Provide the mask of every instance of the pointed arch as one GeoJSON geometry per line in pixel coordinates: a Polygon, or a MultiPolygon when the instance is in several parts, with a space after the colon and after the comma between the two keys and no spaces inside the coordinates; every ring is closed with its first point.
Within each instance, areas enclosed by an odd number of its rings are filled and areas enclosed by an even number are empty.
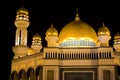
{"type": "Polygon", "coordinates": [[[19,76],[17,72],[18,71],[14,71],[11,73],[10,80],[19,80],[19,76]]]}
{"type": "Polygon", "coordinates": [[[36,75],[35,71],[31,66],[27,71],[27,80],[36,80],[36,75]]]}
{"type": "Polygon", "coordinates": [[[39,80],[44,80],[42,79],[43,73],[43,68],[40,64],[38,67],[37,65],[36,72],[36,79],[39,80]]]}
{"type": "Polygon", "coordinates": [[[25,70],[23,69],[22,68],[19,72],[19,79],[22,80],[27,80],[27,75],[25,70]]]}

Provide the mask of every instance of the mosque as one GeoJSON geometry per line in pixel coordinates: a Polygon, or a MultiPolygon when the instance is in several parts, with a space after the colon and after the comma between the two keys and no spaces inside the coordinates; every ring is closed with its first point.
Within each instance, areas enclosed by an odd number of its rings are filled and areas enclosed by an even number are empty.
{"type": "Polygon", "coordinates": [[[75,19],[64,26],[60,32],[59,34],[57,30],[51,23],[51,27],[47,29],[45,35],[46,33],[45,39],[47,42],[47,46],[45,47],[42,46],[42,39],[40,35],[36,33],[32,38],[32,43],[30,47],[27,46],[27,36],[28,31],[27,28],[28,28],[30,24],[29,17],[29,11],[25,8],[19,8],[16,12],[15,26],[16,26],[15,42],[15,46],[11,47],[14,54],[14,58],[12,60],[10,78],[10,80],[120,80],[120,76],[118,74],[116,67],[120,65],[120,35],[118,31],[114,36],[114,42],[113,46],[109,46],[109,42],[111,38],[110,34],[110,30],[103,24],[103,26],[99,28],[97,34],[95,31],[89,24],[81,20],[77,11],[76,14],[75,19]]]}

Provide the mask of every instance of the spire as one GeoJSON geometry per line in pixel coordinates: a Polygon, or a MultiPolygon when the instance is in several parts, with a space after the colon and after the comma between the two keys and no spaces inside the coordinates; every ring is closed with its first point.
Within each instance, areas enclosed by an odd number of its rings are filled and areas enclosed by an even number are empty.
{"type": "Polygon", "coordinates": [[[105,26],[103,21],[103,28],[105,26]]]}
{"type": "Polygon", "coordinates": [[[75,21],[79,21],[80,20],[78,12],[78,9],[76,9],[76,14],[75,21]]]}
{"type": "Polygon", "coordinates": [[[21,8],[24,8],[24,4],[23,5],[22,3],[21,8]]]}
{"type": "Polygon", "coordinates": [[[22,0],[21,3],[22,6],[20,7],[24,8],[25,3],[24,0],[22,0]]]}
{"type": "Polygon", "coordinates": [[[116,33],[119,34],[119,32],[116,33]]]}
{"type": "Polygon", "coordinates": [[[51,23],[51,28],[53,28],[53,23],[51,23]]]}

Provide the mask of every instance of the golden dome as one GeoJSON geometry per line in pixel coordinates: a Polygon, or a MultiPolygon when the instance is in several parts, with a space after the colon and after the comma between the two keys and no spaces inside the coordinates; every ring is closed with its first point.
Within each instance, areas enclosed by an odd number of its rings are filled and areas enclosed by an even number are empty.
{"type": "Polygon", "coordinates": [[[65,28],[64,26],[60,33],[59,38],[59,43],[63,42],[67,40],[81,40],[81,39],[85,40],[89,40],[93,42],[96,42],[97,40],[97,36],[95,31],[90,25],[85,22],[81,20],[80,19],[78,16],[78,14],[76,14],[75,20],[71,22],[66,25],[65,24],[65,28]]]}
{"type": "Polygon", "coordinates": [[[28,51],[28,55],[34,54],[34,52],[33,48],[29,48],[28,51]]]}
{"type": "Polygon", "coordinates": [[[53,26],[53,24],[51,24],[51,26],[46,32],[46,36],[58,36],[58,32],[53,26]]]}
{"type": "Polygon", "coordinates": [[[28,15],[28,10],[26,8],[22,7],[17,10],[17,14],[24,14],[28,15]]]}
{"type": "Polygon", "coordinates": [[[110,35],[110,31],[104,24],[103,22],[103,26],[99,28],[98,33],[98,35],[110,35]]]}
{"type": "Polygon", "coordinates": [[[120,33],[118,32],[117,32],[114,37],[114,39],[120,39],[120,33]]]}
{"type": "Polygon", "coordinates": [[[33,36],[33,40],[41,40],[41,36],[37,33],[33,36]]]}

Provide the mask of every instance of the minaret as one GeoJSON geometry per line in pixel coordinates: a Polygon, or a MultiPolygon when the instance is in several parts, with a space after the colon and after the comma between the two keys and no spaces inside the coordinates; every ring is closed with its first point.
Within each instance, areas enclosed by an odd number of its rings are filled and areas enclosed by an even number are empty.
{"type": "Polygon", "coordinates": [[[33,36],[32,41],[31,49],[32,47],[35,52],[36,53],[40,53],[41,48],[42,49],[41,36],[37,33],[33,36]]]}
{"type": "Polygon", "coordinates": [[[58,40],[58,34],[57,30],[53,27],[53,24],[51,24],[51,26],[46,32],[46,37],[45,38],[47,42],[47,47],[58,47],[58,42],[57,44],[58,40]]]}
{"type": "Polygon", "coordinates": [[[30,23],[29,21],[28,10],[23,7],[19,9],[18,8],[15,22],[16,29],[15,44],[16,45],[12,48],[14,53],[14,58],[22,57],[27,55],[28,50],[27,41],[27,31],[28,33],[27,29],[30,23]]]}
{"type": "Polygon", "coordinates": [[[114,45],[113,46],[116,52],[120,52],[120,33],[118,32],[117,32],[114,37],[114,45]]]}
{"type": "Polygon", "coordinates": [[[109,46],[109,40],[111,39],[110,32],[110,31],[104,24],[103,22],[103,26],[99,28],[98,33],[98,39],[100,42],[100,46],[109,46]]]}

